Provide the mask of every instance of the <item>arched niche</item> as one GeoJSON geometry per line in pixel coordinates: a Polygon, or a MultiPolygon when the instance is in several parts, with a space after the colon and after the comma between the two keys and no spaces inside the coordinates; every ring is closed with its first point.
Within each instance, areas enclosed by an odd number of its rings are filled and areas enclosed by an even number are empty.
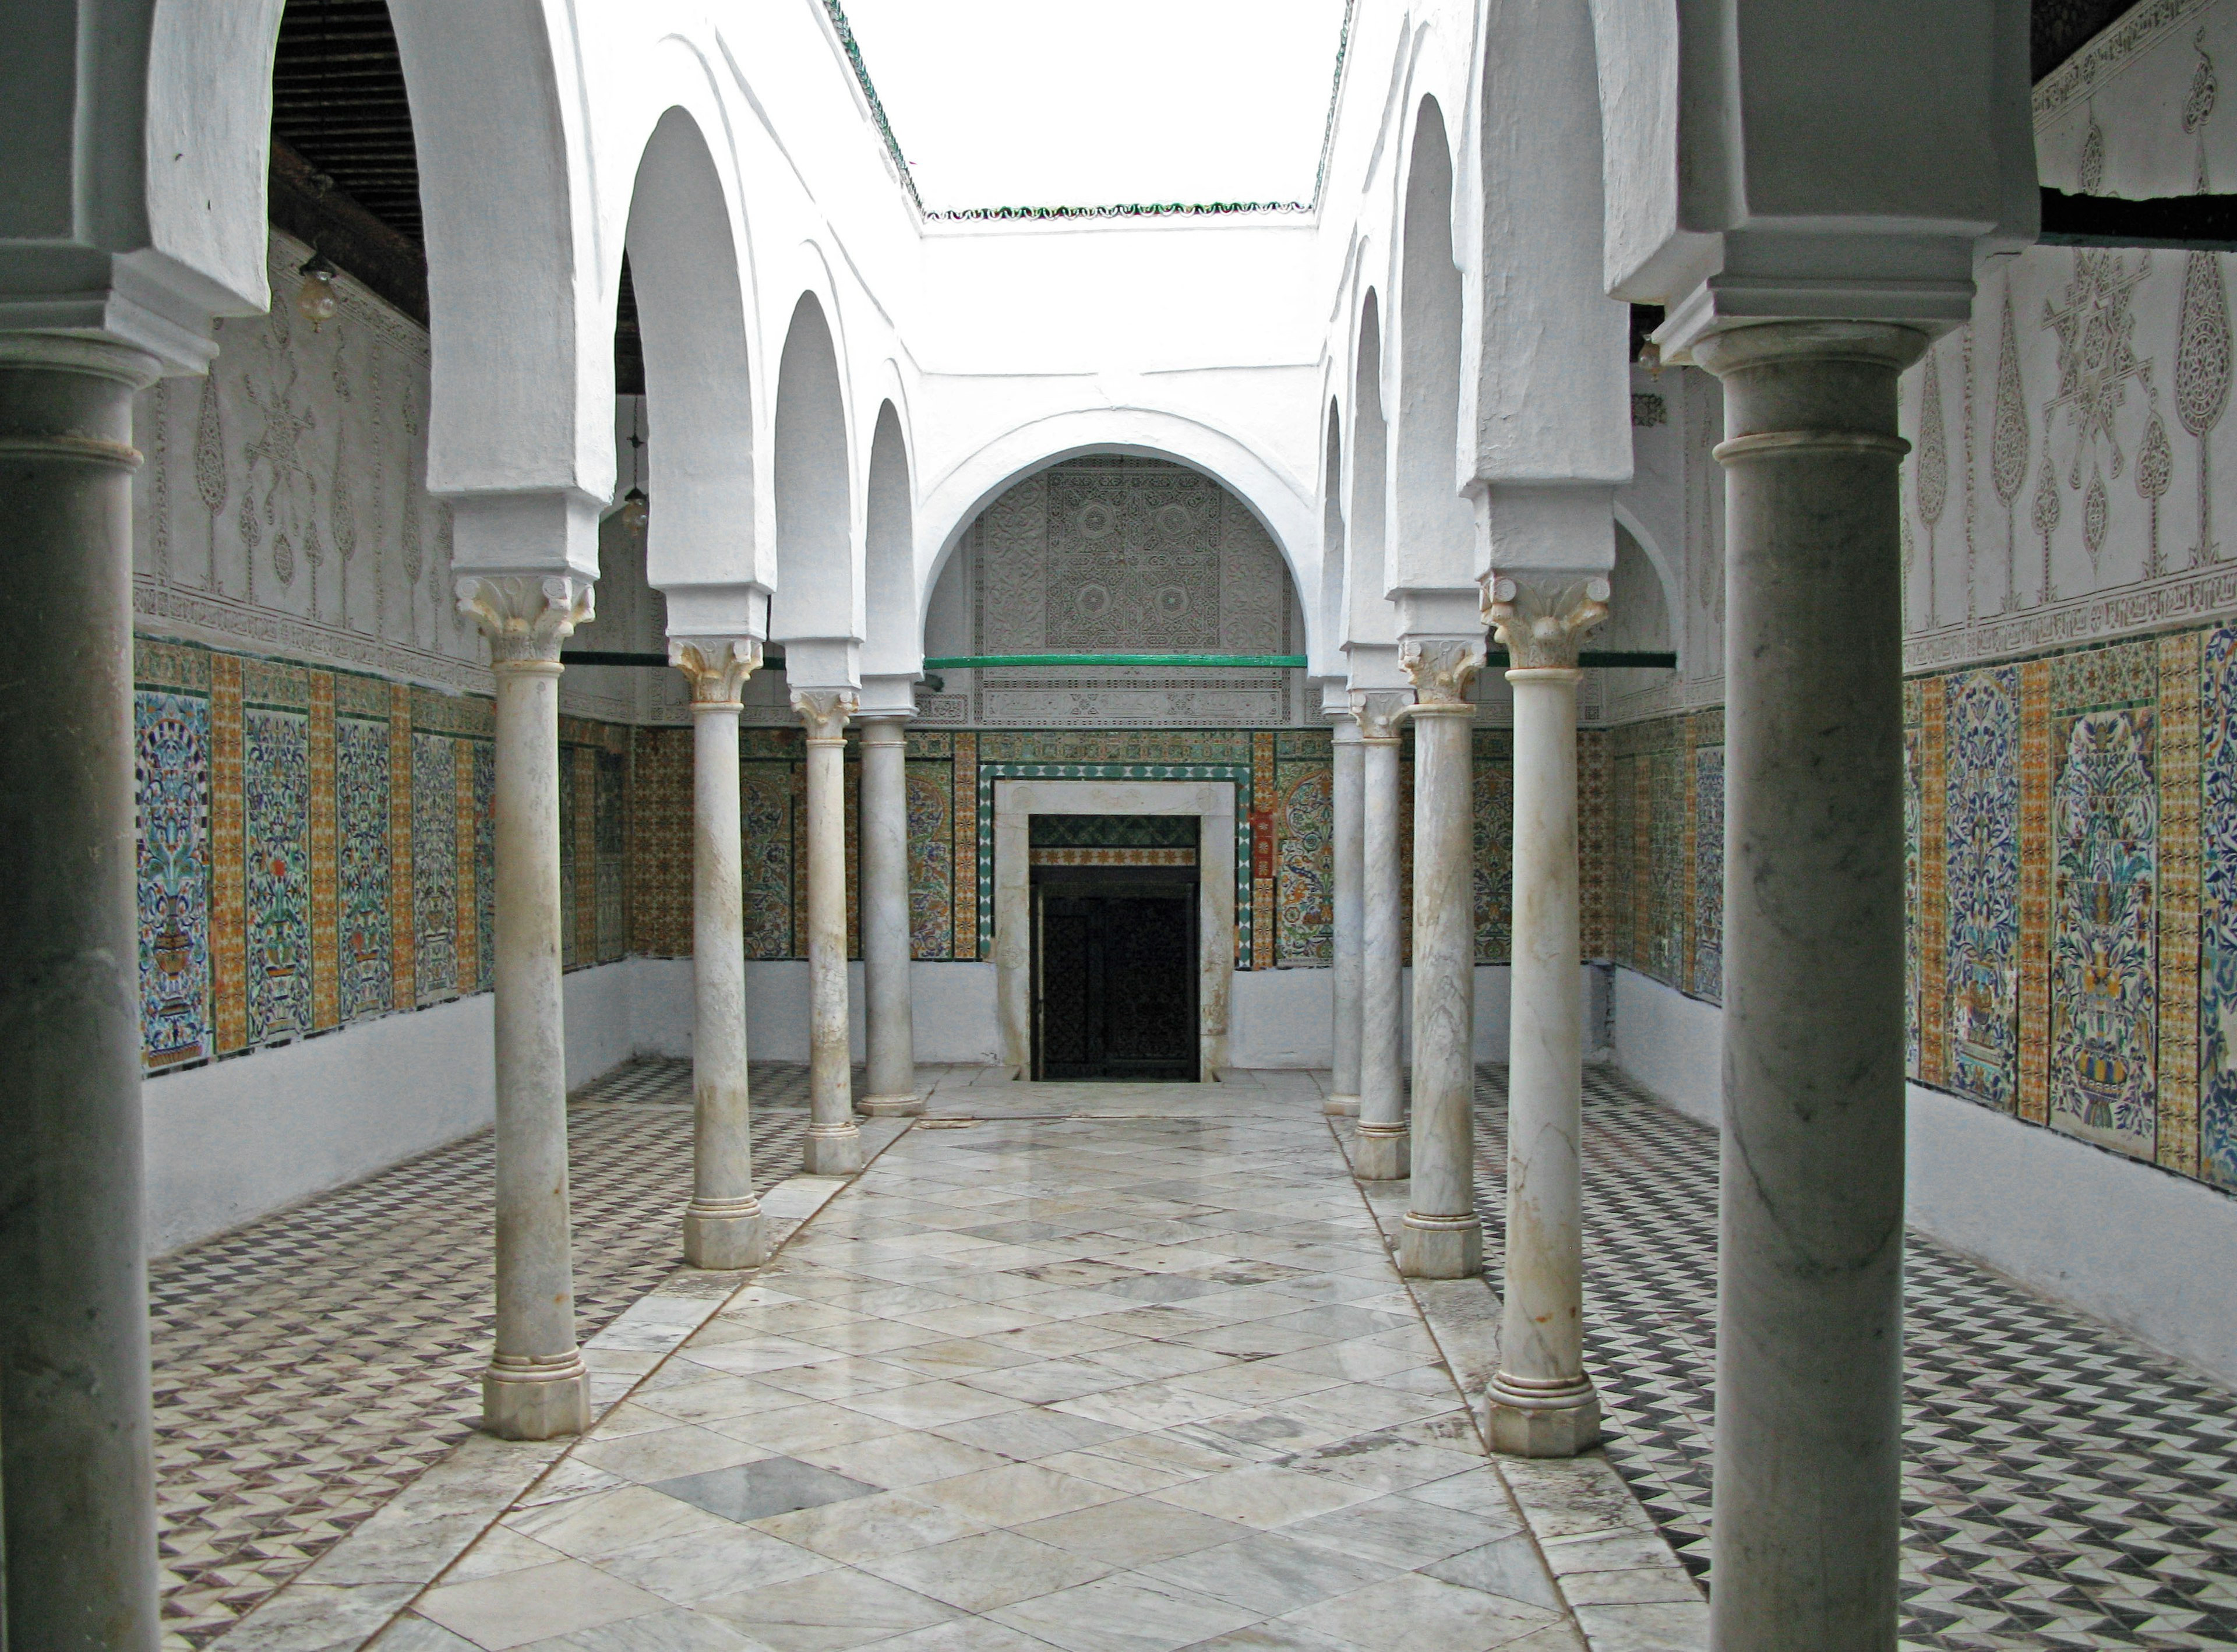
{"type": "MultiPolygon", "coordinates": [[[[1285,558],[1257,515],[1232,490],[1198,469],[1163,457],[1107,451],[1071,457],[1015,479],[965,527],[927,603],[924,651],[931,658],[1136,654],[1274,657],[1304,655],[1305,618],[1285,558]]],[[[956,717],[991,727],[1281,727],[1311,720],[1302,667],[1019,665],[939,670],[956,717]]]]}
{"type": "Polygon", "coordinates": [[[865,532],[865,632],[861,667],[865,678],[914,675],[921,664],[914,558],[914,497],[910,462],[901,417],[893,401],[882,402],[872,439],[866,496],[865,532]]]}
{"type": "Polygon", "coordinates": [[[771,613],[771,636],[787,647],[788,676],[795,686],[843,686],[855,681],[862,623],[861,584],[854,546],[848,427],[835,342],[820,301],[812,294],[802,294],[791,318],[780,363],[774,424],[774,466],[776,585],[771,613]]]}
{"type": "Polygon", "coordinates": [[[1453,170],[1445,122],[1435,98],[1424,96],[1418,108],[1406,185],[1401,259],[1401,288],[1396,340],[1400,359],[1392,435],[1389,586],[1452,591],[1470,585],[1478,573],[1475,509],[1460,492],[1458,472],[1462,284],[1454,257],[1452,213],[1453,170]]]}
{"type": "Polygon", "coordinates": [[[1363,303],[1355,363],[1350,469],[1346,519],[1343,643],[1392,649],[1396,642],[1395,611],[1389,601],[1385,552],[1388,432],[1382,398],[1382,344],[1378,295],[1370,288],[1363,303]]]}

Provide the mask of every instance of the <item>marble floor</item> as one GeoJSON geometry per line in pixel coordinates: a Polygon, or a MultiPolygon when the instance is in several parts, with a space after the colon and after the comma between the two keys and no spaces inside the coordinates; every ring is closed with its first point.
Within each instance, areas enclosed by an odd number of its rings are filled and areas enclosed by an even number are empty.
{"type": "Polygon", "coordinates": [[[875,1646],[881,1652],[1580,1652],[1583,1645],[1502,1477],[1486,1460],[1450,1372],[1396,1274],[1303,1074],[1213,1087],[1000,1087],[967,1069],[936,1080],[927,1118],[898,1139],[501,1517],[375,1644],[385,1652],[826,1652],[875,1646]]]}
{"type": "MultiPolygon", "coordinates": [[[[493,1328],[492,1140],[486,1131],[155,1262],[149,1270],[159,1535],[166,1644],[174,1652],[205,1645],[313,1563],[473,1431],[493,1328]]],[[[588,1338],[679,1268],[678,1219],[690,1185],[691,1134],[688,1063],[641,1062],[624,1066],[572,1098],[571,1138],[578,1329],[588,1338]]],[[[763,1187],[797,1172],[806,1122],[806,1067],[755,1065],[756,1183],[763,1187]]]]}
{"type": "MultiPolygon", "coordinates": [[[[2237,1648],[2237,1397],[2105,1326],[2035,1297],[1915,1232],[1907,1260],[1904,1647],[1924,1652],[2023,1652],[2069,1648],[2237,1648]]],[[[1706,1578],[1712,1439],[1718,1136],[1653,1100],[1611,1067],[1587,1067],[1584,1132],[1587,1359],[1610,1417],[1609,1456],[1691,1570],[1706,1578]]],[[[1479,1204],[1488,1219],[1487,1258],[1497,1282],[1506,1127],[1503,1068],[1484,1067],[1478,1082],[1479,1204]]]]}

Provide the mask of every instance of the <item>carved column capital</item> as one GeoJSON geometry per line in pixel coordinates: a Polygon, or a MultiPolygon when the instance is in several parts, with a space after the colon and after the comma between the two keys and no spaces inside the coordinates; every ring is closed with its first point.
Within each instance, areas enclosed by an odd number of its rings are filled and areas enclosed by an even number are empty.
{"type": "Polygon", "coordinates": [[[1515,669],[1576,669],[1583,636],[1607,618],[1611,587],[1605,576],[1526,579],[1495,572],[1484,582],[1483,614],[1509,652],[1510,666],[1515,669]]]}
{"type": "Polygon", "coordinates": [[[904,743],[906,724],[914,718],[912,714],[886,711],[876,713],[861,713],[855,716],[863,745],[897,745],[904,743]]]}
{"type": "Polygon", "coordinates": [[[1487,657],[1482,644],[1473,638],[1406,639],[1400,647],[1400,667],[1415,684],[1416,714],[1433,714],[1463,710],[1473,715],[1470,690],[1487,657]]]}
{"type": "Polygon", "coordinates": [[[476,622],[490,642],[493,666],[558,663],[561,645],[577,626],[594,618],[593,582],[578,575],[465,575],[456,582],[459,611],[476,622]]]}
{"type": "Polygon", "coordinates": [[[848,722],[859,708],[859,696],[853,690],[793,690],[790,696],[793,707],[805,726],[809,743],[842,743],[848,722]]]}
{"type": "Polygon", "coordinates": [[[1354,690],[1350,691],[1351,714],[1359,727],[1361,739],[1365,743],[1396,743],[1399,738],[1398,723],[1413,704],[1412,692],[1402,690],[1354,690]]]}
{"type": "Polygon", "coordinates": [[[744,681],[763,663],[762,642],[753,637],[701,638],[670,638],[669,657],[670,665],[684,673],[690,684],[692,705],[735,709],[740,704],[744,681]]]}

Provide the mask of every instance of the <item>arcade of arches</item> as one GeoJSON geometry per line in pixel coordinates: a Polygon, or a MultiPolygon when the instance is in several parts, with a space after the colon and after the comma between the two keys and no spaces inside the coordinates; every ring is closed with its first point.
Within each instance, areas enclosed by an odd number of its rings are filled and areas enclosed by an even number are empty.
{"type": "Polygon", "coordinates": [[[2218,72],[2237,52],[2237,0],[1893,0],[1831,35],[1803,0],[1751,6],[1742,30],[1670,0],[1349,0],[1310,200],[1163,208],[927,203],[838,0],[588,10],[426,0],[63,1],[13,32],[0,234],[0,459],[11,509],[0,620],[0,995],[14,1150],[0,1179],[0,1640],[29,1652],[1489,1652],[2237,1647],[2237,631],[2228,279],[2218,72]]]}

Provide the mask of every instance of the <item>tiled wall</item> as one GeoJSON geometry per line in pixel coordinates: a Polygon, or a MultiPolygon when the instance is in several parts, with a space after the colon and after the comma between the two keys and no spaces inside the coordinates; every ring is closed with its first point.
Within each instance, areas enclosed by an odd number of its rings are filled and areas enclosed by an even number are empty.
{"type": "MultiPolygon", "coordinates": [[[[1237,966],[1244,968],[1326,966],[1332,955],[1332,741],[1328,730],[909,730],[907,747],[914,956],[927,961],[992,957],[993,783],[1004,778],[1217,780],[1237,787],[1237,966]]],[[[805,746],[795,730],[749,728],[742,734],[748,955],[767,960],[804,955],[805,746]]],[[[691,952],[690,820],[693,734],[688,729],[644,728],[635,731],[633,795],[641,824],[636,841],[630,932],[635,950],[672,957],[691,952]]],[[[1505,961],[1509,937],[1512,754],[1508,730],[1475,731],[1477,924],[1481,961],[1505,961]]],[[[1585,777],[1586,953],[1604,952],[1607,882],[1600,873],[1606,830],[1607,735],[1590,730],[1580,737],[1580,768],[1585,777]]],[[[856,836],[855,752],[849,748],[848,835],[850,862],[856,836]]],[[[1402,869],[1410,888],[1410,829],[1402,832],[1402,869]]],[[[1410,744],[1402,757],[1401,784],[1411,795],[1410,744]]],[[[858,927],[850,911],[850,945],[859,949],[858,927]]]]}
{"type": "MultiPolygon", "coordinates": [[[[346,672],[142,636],[135,644],[135,756],[141,836],[138,882],[145,1061],[150,1072],[191,1064],[484,989],[493,969],[493,735],[491,703],[346,672]]],[[[621,957],[626,951],[627,730],[568,717],[562,722],[561,825],[565,960],[572,967],[621,957]]]]}
{"type": "MultiPolygon", "coordinates": [[[[2223,624],[1913,677],[1905,684],[1908,1071],[1914,1080],[2211,1184],[2237,1189],[2237,625],[2223,624]]],[[[1710,710],[1613,730],[1610,956],[1697,996],[1719,996],[1723,741],[1721,712],[1710,710]]]]}

